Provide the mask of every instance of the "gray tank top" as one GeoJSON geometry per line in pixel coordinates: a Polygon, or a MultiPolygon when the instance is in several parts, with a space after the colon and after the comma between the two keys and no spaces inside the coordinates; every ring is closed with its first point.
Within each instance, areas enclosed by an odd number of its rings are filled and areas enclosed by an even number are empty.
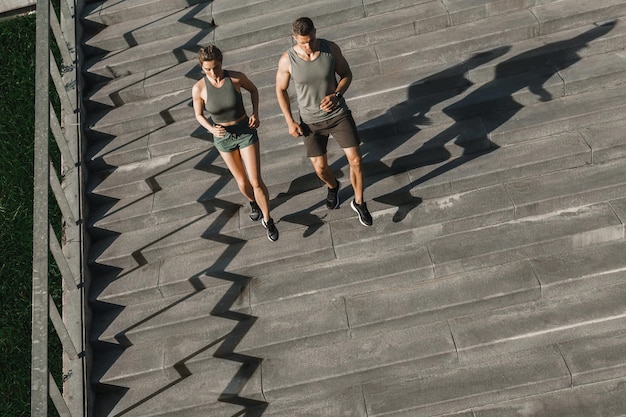
{"type": "Polygon", "coordinates": [[[333,58],[327,41],[323,39],[319,39],[320,54],[312,61],[306,61],[298,56],[293,47],[288,49],[288,54],[291,66],[291,78],[294,80],[301,120],[306,123],[315,123],[330,119],[347,111],[348,108],[342,96],[338,106],[330,112],[326,112],[320,109],[320,104],[323,98],[328,95],[334,93],[337,86],[337,81],[335,77],[335,63],[333,58]]]}
{"type": "Polygon", "coordinates": [[[207,92],[207,99],[205,103],[205,109],[211,116],[213,122],[218,123],[230,122],[238,119],[245,114],[245,110],[241,93],[236,90],[227,72],[224,69],[224,84],[220,89],[213,86],[205,75],[205,81],[207,92]]]}

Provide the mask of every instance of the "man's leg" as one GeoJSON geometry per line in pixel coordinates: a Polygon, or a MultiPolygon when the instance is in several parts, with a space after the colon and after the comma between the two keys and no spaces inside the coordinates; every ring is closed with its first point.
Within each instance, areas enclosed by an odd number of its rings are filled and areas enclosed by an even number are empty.
{"type": "Polygon", "coordinates": [[[349,164],[350,170],[350,180],[353,187],[354,193],[354,199],[357,204],[363,204],[363,176],[361,162],[362,161],[359,147],[357,146],[343,149],[349,164]]]}
{"type": "Polygon", "coordinates": [[[350,177],[354,191],[354,198],[350,205],[353,210],[357,213],[360,223],[366,226],[370,226],[374,223],[372,217],[363,198],[363,176],[361,164],[361,157],[359,147],[354,147],[344,148],[344,151],[348,160],[350,168],[350,177]]]}
{"type": "Polygon", "coordinates": [[[328,209],[334,209],[338,208],[340,204],[340,200],[338,195],[340,187],[339,181],[335,178],[334,174],[328,165],[326,153],[324,155],[310,158],[317,176],[327,185],[327,194],[325,204],[328,209]]]}
{"type": "Polygon", "coordinates": [[[328,164],[327,153],[320,156],[310,157],[311,162],[313,166],[315,172],[320,179],[326,184],[328,188],[334,188],[338,185],[334,175],[328,164]]]}

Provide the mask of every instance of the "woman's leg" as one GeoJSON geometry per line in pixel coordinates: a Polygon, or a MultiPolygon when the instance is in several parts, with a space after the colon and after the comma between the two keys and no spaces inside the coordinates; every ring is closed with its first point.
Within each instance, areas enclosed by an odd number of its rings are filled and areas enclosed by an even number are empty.
{"type": "Polygon", "coordinates": [[[248,176],[247,180],[253,191],[254,197],[262,212],[266,223],[270,218],[270,214],[269,193],[267,188],[261,177],[260,158],[260,150],[259,141],[251,145],[239,150],[248,176]]]}
{"type": "Polygon", "coordinates": [[[252,185],[250,183],[246,174],[246,170],[244,167],[240,150],[237,149],[231,152],[227,152],[219,151],[229,170],[233,176],[241,193],[250,201],[255,201],[255,196],[252,185]]]}

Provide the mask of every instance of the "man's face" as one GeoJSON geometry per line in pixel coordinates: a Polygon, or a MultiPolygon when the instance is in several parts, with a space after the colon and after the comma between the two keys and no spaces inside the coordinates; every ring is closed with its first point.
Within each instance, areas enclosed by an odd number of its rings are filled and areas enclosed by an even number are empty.
{"type": "Polygon", "coordinates": [[[296,43],[306,54],[312,54],[315,50],[315,45],[316,41],[315,30],[309,35],[294,35],[294,39],[296,43]]]}

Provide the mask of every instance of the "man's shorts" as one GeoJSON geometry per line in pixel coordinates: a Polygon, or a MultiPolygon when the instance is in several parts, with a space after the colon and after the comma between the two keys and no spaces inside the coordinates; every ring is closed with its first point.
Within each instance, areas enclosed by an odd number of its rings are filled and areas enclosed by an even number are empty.
{"type": "Polygon", "coordinates": [[[258,142],[259,140],[258,135],[256,130],[248,126],[248,118],[245,118],[233,126],[225,126],[226,132],[223,137],[214,137],[214,145],[219,151],[226,152],[231,152],[237,149],[244,148],[258,142]]]}
{"type": "Polygon", "coordinates": [[[355,122],[349,110],[331,119],[316,123],[307,124],[303,122],[300,123],[303,132],[306,151],[308,157],[314,157],[321,156],[326,154],[329,135],[332,135],[341,148],[346,148],[357,147],[360,143],[355,122]]]}

